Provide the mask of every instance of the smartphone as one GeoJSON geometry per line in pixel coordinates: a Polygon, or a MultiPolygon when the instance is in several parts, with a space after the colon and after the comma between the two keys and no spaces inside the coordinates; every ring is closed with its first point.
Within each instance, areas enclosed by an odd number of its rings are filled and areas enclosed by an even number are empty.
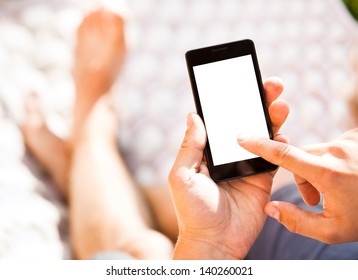
{"type": "Polygon", "coordinates": [[[190,80],[196,108],[205,125],[207,134],[207,141],[205,152],[207,163],[211,178],[218,182],[276,170],[277,166],[243,149],[237,142],[237,134],[242,133],[247,133],[273,139],[272,128],[267,108],[263,86],[254,44],[252,40],[242,40],[188,51],[185,55],[190,80]]]}

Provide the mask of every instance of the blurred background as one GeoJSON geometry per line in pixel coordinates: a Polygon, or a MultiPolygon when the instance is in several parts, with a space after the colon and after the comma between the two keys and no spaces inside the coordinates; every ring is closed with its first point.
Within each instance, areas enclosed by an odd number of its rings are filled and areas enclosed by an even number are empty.
{"type": "Polygon", "coordinates": [[[38,94],[49,126],[60,136],[67,136],[74,98],[74,86],[71,77],[72,55],[77,27],[86,13],[103,5],[125,16],[128,51],[124,67],[112,91],[115,96],[120,122],[118,133],[119,145],[127,163],[135,178],[144,185],[166,181],[168,173],[184,134],[186,114],[195,110],[183,55],[189,49],[248,38],[255,41],[263,79],[276,75],[283,79],[285,86],[284,98],[290,103],[292,110],[283,130],[295,146],[331,140],[353,126],[347,103],[354,89],[358,74],[354,69],[358,37],[358,25],[344,5],[345,1],[353,14],[357,14],[357,1],[323,0],[140,0],[85,1],[65,0],[0,0],[0,258],[10,259],[14,258],[61,259],[71,258],[71,251],[68,245],[66,208],[44,174],[26,152],[18,126],[24,117],[23,106],[24,96],[34,92],[38,94]]]}

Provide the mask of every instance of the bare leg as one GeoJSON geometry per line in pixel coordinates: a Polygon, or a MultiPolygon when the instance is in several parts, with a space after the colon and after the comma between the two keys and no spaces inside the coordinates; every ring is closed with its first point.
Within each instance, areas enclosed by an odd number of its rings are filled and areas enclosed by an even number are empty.
{"type": "Polygon", "coordinates": [[[74,124],[72,141],[73,149],[72,168],[70,176],[70,200],[71,236],[76,253],[79,258],[88,258],[98,251],[123,250],[138,258],[169,258],[172,250],[172,244],[166,237],[152,230],[154,224],[151,213],[146,201],[134,183],[118,153],[115,142],[116,131],[115,116],[102,97],[110,88],[123,60],[124,48],[123,20],[118,17],[102,11],[94,13],[86,18],[78,31],[78,42],[76,50],[76,62],[74,70],[77,91],[74,118],[74,124]]]}
{"type": "Polygon", "coordinates": [[[114,14],[100,10],[92,13],[85,18],[78,30],[77,35],[77,44],[75,52],[75,63],[73,71],[76,87],[76,97],[74,111],[74,118],[72,138],[72,142],[76,143],[77,134],[80,133],[82,125],[93,106],[98,99],[109,91],[114,81],[117,76],[124,59],[125,51],[124,23],[122,18],[114,14]]]}
{"type": "Polygon", "coordinates": [[[171,196],[168,185],[156,185],[156,186],[143,187],[144,196],[145,195],[153,212],[154,217],[159,230],[164,234],[170,238],[173,242],[177,241],[178,234],[179,232],[176,214],[172,201],[171,196]]]}
{"type": "Polygon", "coordinates": [[[68,187],[67,176],[70,164],[70,158],[71,150],[69,144],[64,140],[59,138],[50,131],[49,130],[45,122],[44,118],[39,109],[36,98],[35,96],[29,96],[26,101],[26,111],[27,115],[26,122],[23,124],[22,129],[24,140],[26,146],[33,156],[51,177],[55,185],[58,189],[63,198],[67,199],[68,187]]]}
{"type": "Polygon", "coordinates": [[[163,235],[153,230],[154,225],[149,215],[150,211],[144,198],[138,191],[127,171],[125,166],[118,153],[114,138],[116,127],[113,121],[114,117],[110,113],[103,97],[97,103],[87,119],[73,154],[73,162],[71,176],[70,198],[71,212],[71,232],[72,240],[79,258],[87,258],[99,251],[123,250],[140,259],[158,259],[170,258],[173,244],[163,235]]]}
{"type": "Polygon", "coordinates": [[[68,196],[70,211],[70,225],[72,241],[75,253],[78,258],[87,258],[100,251],[109,251],[122,250],[129,253],[138,258],[169,258],[172,250],[172,244],[164,235],[152,230],[155,226],[151,213],[146,201],[133,182],[118,154],[115,143],[115,118],[104,101],[106,97],[102,97],[110,88],[122,62],[124,53],[123,23],[120,18],[107,12],[99,11],[87,16],[78,31],[78,41],[76,51],[76,63],[73,71],[76,84],[77,93],[74,114],[74,122],[72,136],[68,144],[53,136],[42,122],[41,127],[41,133],[29,123],[25,125],[24,134],[30,149],[54,178],[63,178],[58,182],[65,182],[64,193],[68,196]],[[45,148],[55,148],[59,151],[65,147],[69,147],[69,154],[59,152],[58,157],[63,157],[61,161],[65,168],[56,168],[52,150],[40,151],[45,148]],[[50,144],[41,147],[40,142],[50,144]],[[71,166],[70,173],[67,166],[71,166]]]}
{"type": "Polygon", "coordinates": [[[67,199],[68,189],[68,173],[71,163],[71,159],[72,149],[84,121],[97,100],[109,91],[118,73],[120,67],[123,62],[125,51],[125,44],[123,24],[123,19],[111,13],[102,11],[96,11],[86,17],[83,21],[77,32],[77,43],[75,51],[75,64],[73,70],[73,74],[76,87],[76,98],[75,102],[72,132],[71,138],[63,140],[59,138],[50,131],[47,126],[34,97],[30,96],[27,103],[27,108],[28,117],[22,128],[25,144],[33,155],[49,174],[65,199],[67,199]]]}

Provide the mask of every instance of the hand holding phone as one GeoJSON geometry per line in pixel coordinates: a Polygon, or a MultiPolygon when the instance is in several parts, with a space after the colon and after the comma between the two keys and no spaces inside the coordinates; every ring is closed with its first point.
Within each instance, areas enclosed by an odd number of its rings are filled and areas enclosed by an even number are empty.
{"type": "MultiPolygon", "coordinates": [[[[199,115],[193,113],[188,115],[187,128],[185,136],[168,178],[174,203],[177,213],[180,234],[175,248],[174,259],[240,259],[244,258],[261,230],[266,219],[266,215],[263,210],[265,206],[269,201],[273,177],[273,173],[268,173],[217,183],[211,180],[207,165],[203,160],[207,135],[204,124],[199,115]]],[[[279,79],[269,79],[264,85],[270,113],[272,117],[274,134],[278,132],[285,120],[289,111],[288,104],[278,99],[283,90],[283,85],[279,79]]],[[[285,142],[284,137],[275,135],[276,140],[285,142]]]]}
{"type": "Polygon", "coordinates": [[[244,40],[235,42],[188,51],[186,55],[186,60],[197,112],[204,122],[207,133],[207,144],[205,150],[210,176],[216,181],[222,181],[272,171],[278,167],[241,148],[237,143],[237,135],[243,133],[253,134],[273,139],[273,134],[270,119],[268,114],[264,91],[254,45],[251,40],[244,40]]]}

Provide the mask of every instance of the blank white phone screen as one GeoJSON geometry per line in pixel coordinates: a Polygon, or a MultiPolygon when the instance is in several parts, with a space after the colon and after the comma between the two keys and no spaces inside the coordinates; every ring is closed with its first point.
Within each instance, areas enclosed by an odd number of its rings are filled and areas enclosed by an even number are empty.
{"type": "Polygon", "coordinates": [[[213,160],[215,166],[258,157],[240,147],[236,140],[239,133],[248,133],[265,137],[269,137],[268,131],[257,82],[252,58],[251,55],[247,55],[200,65],[193,67],[207,132],[213,160]]]}

